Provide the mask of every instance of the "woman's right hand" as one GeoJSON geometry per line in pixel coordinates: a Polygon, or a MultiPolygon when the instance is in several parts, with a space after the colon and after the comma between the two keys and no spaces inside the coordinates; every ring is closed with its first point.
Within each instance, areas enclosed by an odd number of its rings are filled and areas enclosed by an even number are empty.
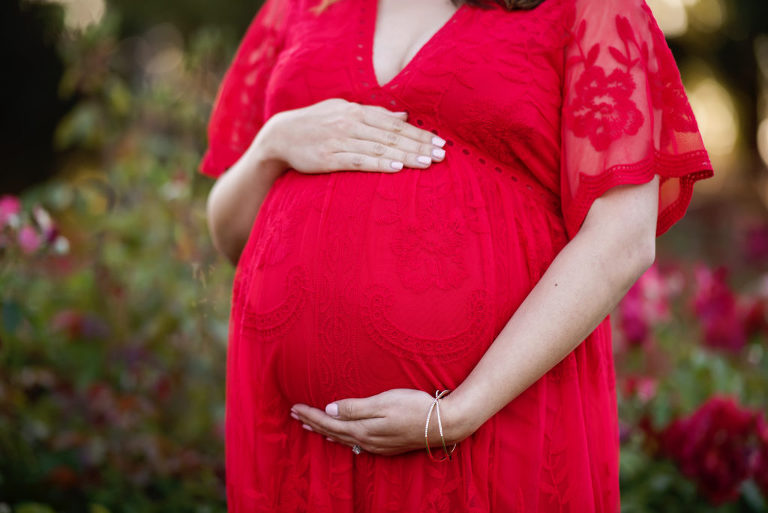
{"type": "Polygon", "coordinates": [[[331,98],[306,107],[277,113],[268,121],[272,124],[271,137],[272,157],[284,162],[287,167],[306,173],[323,173],[341,170],[349,170],[383,172],[396,172],[405,167],[426,168],[434,161],[442,161],[445,155],[444,140],[427,131],[406,122],[407,113],[397,114],[379,106],[359,104],[339,98],[331,98]]]}

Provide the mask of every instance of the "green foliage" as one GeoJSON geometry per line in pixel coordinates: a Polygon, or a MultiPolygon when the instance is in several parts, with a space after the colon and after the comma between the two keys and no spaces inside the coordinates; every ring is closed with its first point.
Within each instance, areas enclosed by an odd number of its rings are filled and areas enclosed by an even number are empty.
{"type": "Polygon", "coordinates": [[[46,245],[28,252],[13,245],[10,230],[0,252],[0,508],[9,503],[18,513],[83,512],[224,511],[223,467],[224,365],[232,268],[212,249],[205,221],[205,198],[211,181],[195,172],[204,142],[204,128],[217,78],[232,49],[209,31],[200,33],[172,66],[144,71],[158,55],[134,52],[141,41],[116,39],[116,19],[110,16],[100,25],[62,40],[61,51],[68,65],[61,87],[62,95],[78,98],[78,104],[57,130],[56,143],[64,160],[60,177],[26,193],[22,199],[25,214],[39,204],[49,211],[68,246],[63,254],[46,245]]]}

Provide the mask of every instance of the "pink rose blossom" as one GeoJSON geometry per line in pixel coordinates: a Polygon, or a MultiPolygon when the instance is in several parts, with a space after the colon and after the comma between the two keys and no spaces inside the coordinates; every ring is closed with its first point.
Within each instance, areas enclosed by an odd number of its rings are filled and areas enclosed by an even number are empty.
{"type": "Polygon", "coordinates": [[[17,238],[20,247],[25,254],[32,254],[41,246],[41,238],[37,231],[32,226],[26,225],[19,230],[17,238]]]}
{"type": "Polygon", "coordinates": [[[723,266],[711,269],[699,263],[694,269],[695,283],[696,283],[693,301],[693,309],[702,324],[705,343],[711,347],[735,351],[739,350],[747,343],[747,336],[745,328],[746,312],[743,303],[730,288],[727,283],[728,269],[723,266]]]}
{"type": "Polygon", "coordinates": [[[17,216],[21,209],[21,205],[20,201],[17,197],[9,195],[0,196],[0,229],[13,221],[11,220],[17,216]]]}
{"type": "Polygon", "coordinates": [[[628,397],[636,397],[641,401],[645,403],[649,402],[656,394],[658,381],[655,377],[635,374],[629,374],[623,380],[623,392],[628,397]]]}
{"type": "Polygon", "coordinates": [[[756,224],[748,228],[744,237],[743,252],[746,260],[751,263],[756,264],[761,264],[768,260],[768,222],[761,224],[756,224]]]}
{"type": "Polygon", "coordinates": [[[658,266],[654,264],[642,275],[627,293],[619,305],[620,319],[620,327],[628,342],[632,345],[644,345],[649,342],[653,325],[670,318],[670,298],[679,291],[674,276],[670,279],[659,270],[658,266]]]}

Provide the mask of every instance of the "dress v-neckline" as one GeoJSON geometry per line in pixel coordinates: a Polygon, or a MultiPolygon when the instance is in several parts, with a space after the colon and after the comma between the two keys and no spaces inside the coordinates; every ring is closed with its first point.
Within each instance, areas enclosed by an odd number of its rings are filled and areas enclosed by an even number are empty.
{"type": "Polygon", "coordinates": [[[429,47],[435,44],[439,38],[449,27],[455,23],[468,4],[462,3],[456,11],[449,17],[447,21],[434,32],[426,42],[422,45],[408,62],[389,80],[383,84],[380,83],[375,70],[374,63],[374,45],[376,34],[376,27],[378,20],[378,14],[379,0],[367,0],[369,3],[368,10],[368,24],[367,39],[368,47],[366,51],[367,62],[369,70],[373,83],[380,89],[388,88],[398,81],[401,77],[413,67],[429,47]]]}

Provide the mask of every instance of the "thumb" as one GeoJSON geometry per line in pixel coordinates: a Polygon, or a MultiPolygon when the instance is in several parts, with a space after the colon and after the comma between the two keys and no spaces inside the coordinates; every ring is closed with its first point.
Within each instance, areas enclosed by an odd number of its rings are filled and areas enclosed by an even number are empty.
{"type": "Polygon", "coordinates": [[[334,401],[326,406],[325,410],[328,415],[343,420],[358,420],[380,416],[376,414],[372,399],[367,398],[365,399],[346,399],[334,401]]]}

